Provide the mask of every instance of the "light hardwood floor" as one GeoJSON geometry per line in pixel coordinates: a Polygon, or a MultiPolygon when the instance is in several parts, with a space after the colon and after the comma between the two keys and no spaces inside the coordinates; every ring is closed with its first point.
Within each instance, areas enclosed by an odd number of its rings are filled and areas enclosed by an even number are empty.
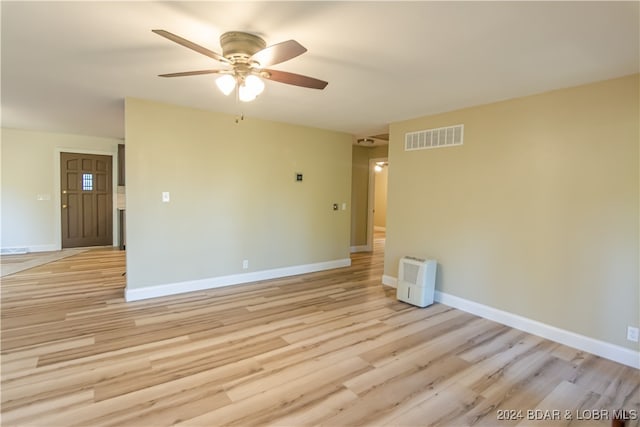
{"type": "MultiPolygon", "coordinates": [[[[160,426],[176,424],[193,426],[252,425],[412,425],[462,426],[479,425],[611,425],[609,420],[578,420],[605,415],[600,410],[640,411],[639,371],[436,303],[422,310],[394,300],[394,290],[381,286],[383,239],[376,239],[375,254],[355,254],[350,268],[130,303],[123,302],[125,252],[108,249],[92,250],[5,277],[1,286],[2,307],[1,408],[2,426],[160,426]],[[559,416],[560,420],[535,420],[543,415],[559,416]]],[[[636,419],[626,425],[639,426],[636,419]]]]}
{"type": "Polygon", "coordinates": [[[75,248],[71,249],[64,249],[59,251],[4,255],[0,257],[0,277],[2,277],[22,271],[51,262],[81,253],[87,250],[83,248],[75,248]]]}

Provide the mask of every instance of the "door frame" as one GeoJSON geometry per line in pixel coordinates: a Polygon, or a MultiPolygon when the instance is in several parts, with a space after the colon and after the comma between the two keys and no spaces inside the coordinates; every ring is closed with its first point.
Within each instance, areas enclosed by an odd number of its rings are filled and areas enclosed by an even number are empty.
{"type": "Polygon", "coordinates": [[[388,162],[388,157],[383,157],[379,158],[369,158],[369,172],[367,218],[367,250],[372,252],[373,248],[374,222],[375,196],[375,166],[377,162],[388,162]]]}
{"type": "Polygon", "coordinates": [[[54,229],[55,237],[54,242],[57,250],[62,250],[62,226],[61,203],[61,168],[60,161],[62,152],[110,156],[112,159],[112,197],[112,246],[118,246],[119,226],[118,222],[117,199],[117,194],[118,174],[117,175],[118,160],[117,145],[112,151],[57,147],[54,149],[54,193],[53,200],[55,208],[54,215],[55,225],[54,229]]]}

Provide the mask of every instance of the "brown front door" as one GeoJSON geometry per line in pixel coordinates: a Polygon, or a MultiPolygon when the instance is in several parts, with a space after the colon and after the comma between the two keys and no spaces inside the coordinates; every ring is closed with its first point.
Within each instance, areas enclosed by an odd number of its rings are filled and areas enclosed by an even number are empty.
{"type": "Polygon", "coordinates": [[[112,156],[72,153],[61,153],[61,186],[62,248],[112,245],[113,240],[112,233],[112,156]]]}

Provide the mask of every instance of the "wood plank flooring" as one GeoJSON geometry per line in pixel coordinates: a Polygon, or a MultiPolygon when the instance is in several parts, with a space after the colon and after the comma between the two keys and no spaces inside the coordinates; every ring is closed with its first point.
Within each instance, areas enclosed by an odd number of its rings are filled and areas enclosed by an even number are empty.
{"type": "Polygon", "coordinates": [[[32,268],[86,251],[88,249],[82,248],[71,248],[58,251],[18,254],[10,254],[0,256],[0,277],[2,277],[32,268]]]}
{"type": "MultiPolygon", "coordinates": [[[[393,289],[381,286],[384,239],[377,239],[374,254],[353,254],[353,266],[336,270],[131,303],[123,302],[125,252],[104,248],[89,251],[2,278],[1,413],[3,426],[222,426],[383,425],[412,426],[611,425],[606,418],[615,410],[640,411],[640,376],[637,370],[438,304],[421,309],[396,301],[393,289]]],[[[638,419],[628,421],[627,426],[639,426],[638,419]]]]}

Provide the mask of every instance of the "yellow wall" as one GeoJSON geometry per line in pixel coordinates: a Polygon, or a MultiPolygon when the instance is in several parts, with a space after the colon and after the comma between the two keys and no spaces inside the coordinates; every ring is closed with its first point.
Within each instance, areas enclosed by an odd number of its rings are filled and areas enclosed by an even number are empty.
{"type": "MultiPolygon", "coordinates": [[[[1,249],[24,248],[31,252],[60,250],[61,246],[60,191],[60,152],[82,152],[109,155],[113,155],[113,171],[117,170],[117,147],[122,140],[70,134],[3,128],[0,136],[1,168],[1,213],[2,223],[0,237],[1,249]]],[[[118,228],[116,209],[114,205],[114,244],[117,244],[118,228]]]]}
{"type": "Polygon", "coordinates": [[[440,262],[436,287],[443,292],[616,345],[637,349],[637,345],[626,340],[626,327],[639,325],[639,74],[628,77],[395,123],[390,126],[390,161],[385,274],[396,278],[399,258],[404,255],[434,258],[440,262]],[[405,152],[403,146],[405,132],[464,124],[464,146],[405,152]]]}
{"type": "Polygon", "coordinates": [[[368,200],[369,160],[369,148],[355,145],[352,148],[352,197],[351,202],[352,206],[351,233],[351,247],[364,246],[367,242],[367,220],[368,200]]]}
{"type": "Polygon", "coordinates": [[[384,166],[380,172],[375,172],[375,185],[374,208],[375,211],[374,216],[374,227],[386,228],[387,193],[388,171],[388,167],[384,166]]]}
{"type": "Polygon", "coordinates": [[[351,179],[351,138],[348,134],[247,118],[236,125],[233,116],[134,99],[126,99],[127,249],[127,287],[131,289],[345,259],[349,258],[351,179]],[[160,198],[163,191],[170,191],[170,203],[163,203],[160,198]],[[346,210],[333,211],[332,203],[346,204],[346,210]],[[303,182],[295,182],[296,172],[303,173],[303,182]],[[241,263],[249,260],[249,268],[244,270],[241,263]]]}

